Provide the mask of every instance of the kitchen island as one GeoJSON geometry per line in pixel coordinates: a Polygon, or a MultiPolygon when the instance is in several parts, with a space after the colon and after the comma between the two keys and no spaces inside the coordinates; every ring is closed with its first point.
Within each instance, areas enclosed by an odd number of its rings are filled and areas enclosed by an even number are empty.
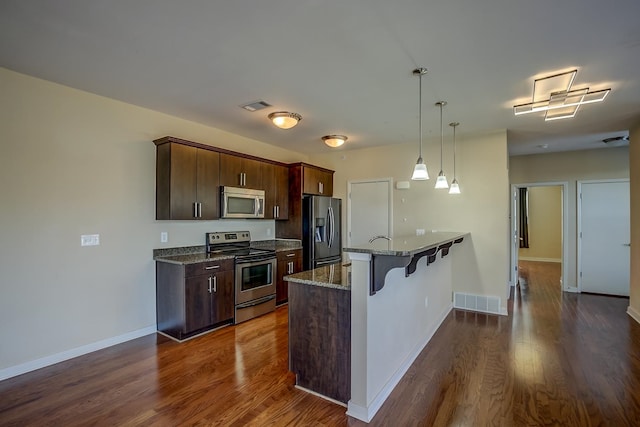
{"type": "MultiPolygon", "coordinates": [[[[332,274],[325,267],[286,277],[290,284],[289,307],[290,327],[300,328],[294,332],[303,336],[302,340],[290,334],[290,366],[300,380],[292,355],[301,360],[316,357],[304,334],[314,332],[318,324],[334,328],[323,332],[325,339],[344,338],[345,331],[349,331],[349,390],[347,414],[366,422],[370,421],[440,325],[452,308],[452,267],[450,251],[455,251],[455,245],[465,244],[466,232],[434,232],[419,236],[409,236],[390,239],[377,239],[370,243],[343,249],[352,261],[349,270],[341,269],[341,280],[347,274],[347,285],[331,300],[327,298],[315,300],[319,293],[326,293],[335,286],[336,268],[332,274]],[[349,322],[345,321],[344,304],[349,300],[349,322]],[[341,304],[341,317],[335,316],[336,304],[341,304]],[[291,288],[300,294],[292,297],[291,288]],[[306,330],[306,325],[315,325],[306,330]],[[309,304],[315,307],[309,311],[309,304]]],[[[336,370],[331,364],[323,366],[317,363],[315,375],[342,384],[346,370],[336,370]]],[[[339,360],[346,348],[326,345],[319,356],[339,360]]],[[[325,384],[308,383],[300,386],[344,403],[344,397],[337,398],[327,394],[325,384]]]]}
{"type": "Polygon", "coordinates": [[[351,296],[349,278],[349,267],[333,264],[284,277],[289,283],[289,368],[296,376],[296,386],[321,395],[346,406],[350,397],[351,365],[351,352],[350,348],[351,334],[351,296]]]}

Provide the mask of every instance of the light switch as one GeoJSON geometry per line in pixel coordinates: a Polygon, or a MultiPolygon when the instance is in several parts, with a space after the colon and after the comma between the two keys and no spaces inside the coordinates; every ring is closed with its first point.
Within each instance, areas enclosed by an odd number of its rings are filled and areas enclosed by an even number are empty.
{"type": "Polygon", "coordinates": [[[161,232],[160,235],[160,239],[162,243],[164,243],[168,242],[168,232],[161,232]]]}

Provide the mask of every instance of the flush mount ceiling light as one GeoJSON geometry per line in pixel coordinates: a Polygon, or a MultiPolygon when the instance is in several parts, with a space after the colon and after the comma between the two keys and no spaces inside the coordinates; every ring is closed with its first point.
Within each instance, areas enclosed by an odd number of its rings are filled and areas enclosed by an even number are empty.
{"type": "Polygon", "coordinates": [[[418,68],[413,70],[413,75],[419,75],[419,145],[419,156],[416,163],[411,179],[414,180],[428,180],[429,178],[427,168],[423,160],[422,155],[422,76],[427,73],[427,68],[418,68]]]}
{"type": "Polygon", "coordinates": [[[302,118],[300,114],[289,112],[280,111],[282,112],[275,112],[268,115],[268,118],[272,121],[274,125],[282,129],[289,129],[297,125],[302,118]]]}
{"type": "Polygon", "coordinates": [[[453,122],[449,124],[453,129],[453,179],[449,190],[449,194],[460,194],[460,190],[458,182],[456,178],[456,127],[461,123],[457,122],[453,122]]]}
{"type": "Polygon", "coordinates": [[[557,74],[534,80],[532,102],[514,106],[514,114],[518,115],[545,111],[545,121],[549,121],[574,117],[581,105],[603,101],[612,89],[607,89],[589,92],[589,88],[585,88],[572,90],[572,86],[578,70],[571,71],[557,74]]]}
{"type": "Polygon", "coordinates": [[[342,135],[327,135],[322,137],[322,139],[325,143],[327,145],[330,147],[335,148],[340,146],[343,145],[348,138],[346,136],[342,135]]]}
{"type": "Polygon", "coordinates": [[[449,187],[446,176],[443,171],[443,107],[448,103],[445,101],[438,101],[435,105],[440,107],[440,133],[441,147],[440,164],[441,168],[436,181],[435,188],[438,189],[445,189],[449,187]]]}

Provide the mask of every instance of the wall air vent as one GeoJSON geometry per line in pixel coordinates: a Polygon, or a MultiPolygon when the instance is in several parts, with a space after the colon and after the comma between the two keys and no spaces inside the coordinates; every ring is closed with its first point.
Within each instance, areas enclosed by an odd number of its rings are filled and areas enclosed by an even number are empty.
{"type": "Polygon", "coordinates": [[[261,101],[257,101],[242,105],[240,107],[248,111],[253,112],[261,110],[268,107],[272,107],[270,106],[272,105],[264,101],[260,100],[261,101]]]}
{"type": "Polygon", "coordinates": [[[500,309],[501,303],[501,299],[498,297],[477,295],[455,292],[453,306],[454,308],[474,311],[495,314],[503,314],[500,309]]]}

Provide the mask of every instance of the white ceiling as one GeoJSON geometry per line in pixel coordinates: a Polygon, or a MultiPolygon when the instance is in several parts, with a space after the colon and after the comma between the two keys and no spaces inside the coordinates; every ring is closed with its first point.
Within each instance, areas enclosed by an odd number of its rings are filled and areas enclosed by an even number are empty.
{"type": "Polygon", "coordinates": [[[0,9],[0,66],[55,82],[191,120],[268,143],[311,154],[331,150],[322,143],[321,136],[332,133],[347,134],[350,140],[339,150],[418,141],[418,78],[412,75],[413,68],[426,67],[429,71],[423,79],[424,139],[439,138],[439,110],[433,105],[438,100],[449,101],[444,111],[446,139],[452,137],[448,122],[459,121],[458,135],[507,128],[510,154],[541,152],[541,145],[548,144],[547,152],[602,147],[605,137],[627,135],[629,127],[640,120],[640,0],[386,0],[132,0],[1,0],[0,9]],[[514,117],[512,106],[530,100],[534,78],[572,69],[579,69],[573,88],[613,89],[603,103],[583,106],[574,119],[545,122],[541,113],[514,117]],[[298,127],[288,130],[276,129],[266,118],[269,111],[290,110],[304,116],[298,127]],[[251,114],[239,105],[262,99],[274,106],[251,114]]]}

